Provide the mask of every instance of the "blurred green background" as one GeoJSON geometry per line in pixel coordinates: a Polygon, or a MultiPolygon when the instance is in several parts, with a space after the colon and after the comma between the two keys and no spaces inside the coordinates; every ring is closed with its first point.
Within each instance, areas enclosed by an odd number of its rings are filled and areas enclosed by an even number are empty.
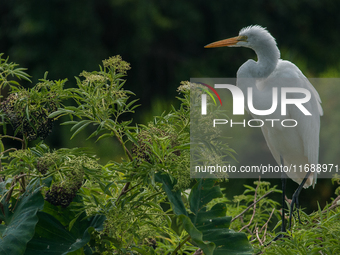
{"type": "MultiPolygon", "coordinates": [[[[255,1],[241,0],[237,1],[175,0],[85,0],[79,1],[57,0],[0,0],[0,50],[13,61],[28,69],[28,73],[32,76],[33,84],[43,77],[45,71],[49,71],[48,79],[69,79],[68,86],[75,86],[75,77],[83,70],[91,71],[96,70],[103,59],[119,54],[126,61],[131,63],[132,68],[128,73],[126,88],[135,92],[141,104],[133,117],[136,123],[147,123],[154,116],[170,109],[171,104],[178,105],[176,88],[182,80],[188,80],[192,77],[234,77],[239,66],[250,58],[255,58],[255,54],[246,48],[230,49],[225,48],[210,50],[202,48],[208,43],[237,35],[241,28],[249,25],[256,24],[266,27],[276,39],[283,58],[293,62],[302,70],[307,77],[339,77],[340,63],[340,32],[340,2],[335,0],[311,0],[295,1],[263,0],[255,1]]],[[[320,162],[339,164],[339,111],[338,96],[340,89],[337,85],[331,88],[317,87],[322,98],[325,115],[322,119],[322,128],[320,154],[320,162]]],[[[69,142],[69,127],[55,127],[56,132],[46,141],[53,147],[84,146],[91,147],[105,163],[109,159],[119,160],[121,153],[114,144],[114,140],[106,140],[94,145],[92,141],[85,141],[86,133],[69,142]]],[[[250,154],[244,152],[249,151],[255,160],[271,156],[260,131],[253,133],[242,133],[232,138],[230,144],[238,153],[237,159],[241,162],[246,159],[241,156],[250,154]]],[[[301,205],[309,210],[317,209],[317,200],[322,206],[332,196],[335,188],[329,180],[320,180],[314,190],[309,189],[301,193],[301,205]]],[[[255,180],[232,180],[226,185],[228,198],[241,192],[243,183],[251,183],[255,180]]],[[[288,196],[291,196],[297,185],[289,180],[288,196]]],[[[279,179],[272,182],[280,185],[279,179]]]]}

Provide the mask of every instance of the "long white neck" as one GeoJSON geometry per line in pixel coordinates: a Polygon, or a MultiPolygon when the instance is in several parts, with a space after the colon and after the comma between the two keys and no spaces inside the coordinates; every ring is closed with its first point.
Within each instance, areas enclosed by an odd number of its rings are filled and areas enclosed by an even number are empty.
{"type": "Polygon", "coordinates": [[[269,41],[265,44],[263,44],[259,47],[254,47],[253,49],[257,55],[258,60],[255,65],[251,71],[254,78],[265,78],[269,76],[275,69],[277,65],[278,61],[280,57],[280,52],[276,44],[271,41],[269,41]]]}
{"type": "MultiPolygon", "coordinates": [[[[275,69],[279,60],[280,56],[280,52],[276,45],[275,41],[262,43],[260,47],[256,47],[252,48],[256,53],[259,61],[249,60],[242,65],[239,69],[237,73],[237,85],[242,91],[245,96],[249,87],[253,87],[253,98],[257,105],[262,103],[260,99],[257,98],[261,98],[260,94],[265,92],[260,90],[256,87],[257,82],[268,77],[275,69]]],[[[270,107],[265,106],[264,108],[261,107],[257,109],[269,109],[270,107]]],[[[249,113],[247,105],[246,104],[246,108],[249,113]]]]}

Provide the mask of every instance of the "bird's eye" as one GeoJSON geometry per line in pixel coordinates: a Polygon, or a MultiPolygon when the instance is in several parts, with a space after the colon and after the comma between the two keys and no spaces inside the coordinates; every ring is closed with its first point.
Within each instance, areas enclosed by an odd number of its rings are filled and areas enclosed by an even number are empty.
{"type": "Polygon", "coordinates": [[[238,39],[238,41],[247,41],[247,38],[249,37],[245,36],[239,36],[238,39]]]}

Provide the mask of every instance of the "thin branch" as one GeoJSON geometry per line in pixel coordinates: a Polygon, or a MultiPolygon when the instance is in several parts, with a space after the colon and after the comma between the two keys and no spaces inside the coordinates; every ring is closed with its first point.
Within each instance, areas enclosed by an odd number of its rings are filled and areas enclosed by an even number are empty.
{"type": "Polygon", "coordinates": [[[24,143],[24,140],[20,138],[12,136],[6,135],[0,135],[0,138],[10,138],[11,139],[21,141],[19,142],[24,143]]]}
{"type": "Polygon", "coordinates": [[[268,225],[269,222],[272,217],[273,214],[275,210],[275,209],[274,207],[267,221],[262,227],[260,231],[261,233],[263,229],[266,225],[268,225]]]}
{"type": "Polygon", "coordinates": [[[332,210],[338,206],[339,206],[338,202],[340,199],[340,194],[338,197],[333,200],[335,201],[333,201],[331,206],[323,210],[322,213],[325,213],[331,210],[332,210]]]}
{"type": "Polygon", "coordinates": [[[171,254],[172,255],[176,255],[178,250],[189,240],[190,240],[191,236],[189,234],[176,248],[171,254]]]}
{"type": "Polygon", "coordinates": [[[28,174],[22,174],[17,176],[14,178],[19,179],[27,175],[28,174]]]}
{"type": "MultiPolygon", "coordinates": [[[[251,230],[247,227],[245,229],[248,231],[251,236],[253,236],[253,234],[251,230]]],[[[240,219],[241,223],[244,224],[245,224],[243,218],[243,216],[241,216],[240,219]]]]}
{"type": "Polygon", "coordinates": [[[126,193],[137,187],[142,183],[144,182],[142,181],[140,181],[140,182],[133,186],[129,189],[124,192],[126,193]]]}
{"type": "Polygon", "coordinates": [[[15,186],[15,181],[13,180],[12,184],[13,182],[13,184],[9,190],[8,191],[7,196],[5,202],[8,203],[10,199],[15,186]]]}
{"type": "Polygon", "coordinates": [[[131,182],[127,182],[124,186],[119,195],[116,201],[117,204],[118,202],[122,196],[126,194],[128,192],[129,186],[131,182]]]}
{"type": "Polygon", "coordinates": [[[8,152],[14,150],[15,151],[18,149],[14,148],[9,148],[11,149],[8,149],[0,153],[0,155],[2,155],[8,152]]]}
{"type": "Polygon", "coordinates": [[[251,218],[248,224],[242,227],[239,231],[240,232],[245,228],[250,226],[254,218],[256,210],[256,204],[257,190],[259,186],[260,182],[260,177],[254,193],[254,201],[253,205],[254,203],[253,213],[251,218]]]}
{"type": "Polygon", "coordinates": [[[6,203],[8,203],[10,199],[15,186],[18,179],[23,178],[24,178],[24,176],[28,175],[26,174],[21,174],[21,175],[14,177],[14,178],[11,184],[11,188],[7,191],[6,203]]]}
{"type": "Polygon", "coordinates": [[[261,246],[263,246],[263,243],[259,236],[258,227],[256,227],[255,233],[256,231],[256,236],[261,246]]]}
{"type": "Polygon", "coordinates": [[[250,205],[243,211],[238,215],[231,220],[232,223],[234,221],[241,216],[246,212],[253,206],[260,201],[265,197],[269,195],[269,194],[273,192],[273,190],[272,190],[268,192],[261,197],[255,202],[250,205]]]}
{"type": "Polygon", "coordinates": [[[265,226],[265,230],[263,236],[263,243],[265,242],[266,238],[266,236],[268,225],[269,222],[272,217],[273,214],[275,210],[275,209],[274,207],[267,221],[262,227],[260,231],[261,233],[263,229],[265,226]]]}

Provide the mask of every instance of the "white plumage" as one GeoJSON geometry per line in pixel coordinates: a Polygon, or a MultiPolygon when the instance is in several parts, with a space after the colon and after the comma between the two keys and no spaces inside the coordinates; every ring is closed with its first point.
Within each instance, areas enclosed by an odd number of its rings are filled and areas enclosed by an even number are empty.
{"type": "MultiPolygon", "coordinates": [[[[265,125],[261,128],[268,146],[276,161],[280,166],[282,156],[285,166],[294,166],[298,167],[301,165],[318,163],[320,122],[320,117],[323,113],[320,98],[316,90],[295,64],[280,59],[280,53],[275,40],[267,30],[257,25],[244,28],[239,32],[239,36],[209,44],[205,48],[221,47],[225,46],[234,47],[247,47],[253,49],[258,57],[257,61],[249,60],[240,67],[237,72],[237,86],[242,90],[245,96],[248,87],[253,87],[253,103],[255,109],[269,109],[272,104],[272,88],[292,87],[305,88],[311,92],[311,99],[303,106],[313,115],[309,116],[304,115],[295,105],[287,105],[287,115],[282,117],[281,112],[280,101],[275,112],[268,116],[260,116],[252,114],[255,119],[295,119],[299,124],[293,128],[286,128],[279,125],[275,125],[271,127],[272,123],[264,121],[265,125]]],[[[300,184],[307,173],[298,171],[296,173],[292,172],[287,173],[288,177],[300,184]]],[[[311,185],[315,185],[317,178],[317,172],[310,174],[304,186],[306,188],[311,185]]],[[[301,98],[300,94],[289,94],[291,98],[301,98]]]]}

